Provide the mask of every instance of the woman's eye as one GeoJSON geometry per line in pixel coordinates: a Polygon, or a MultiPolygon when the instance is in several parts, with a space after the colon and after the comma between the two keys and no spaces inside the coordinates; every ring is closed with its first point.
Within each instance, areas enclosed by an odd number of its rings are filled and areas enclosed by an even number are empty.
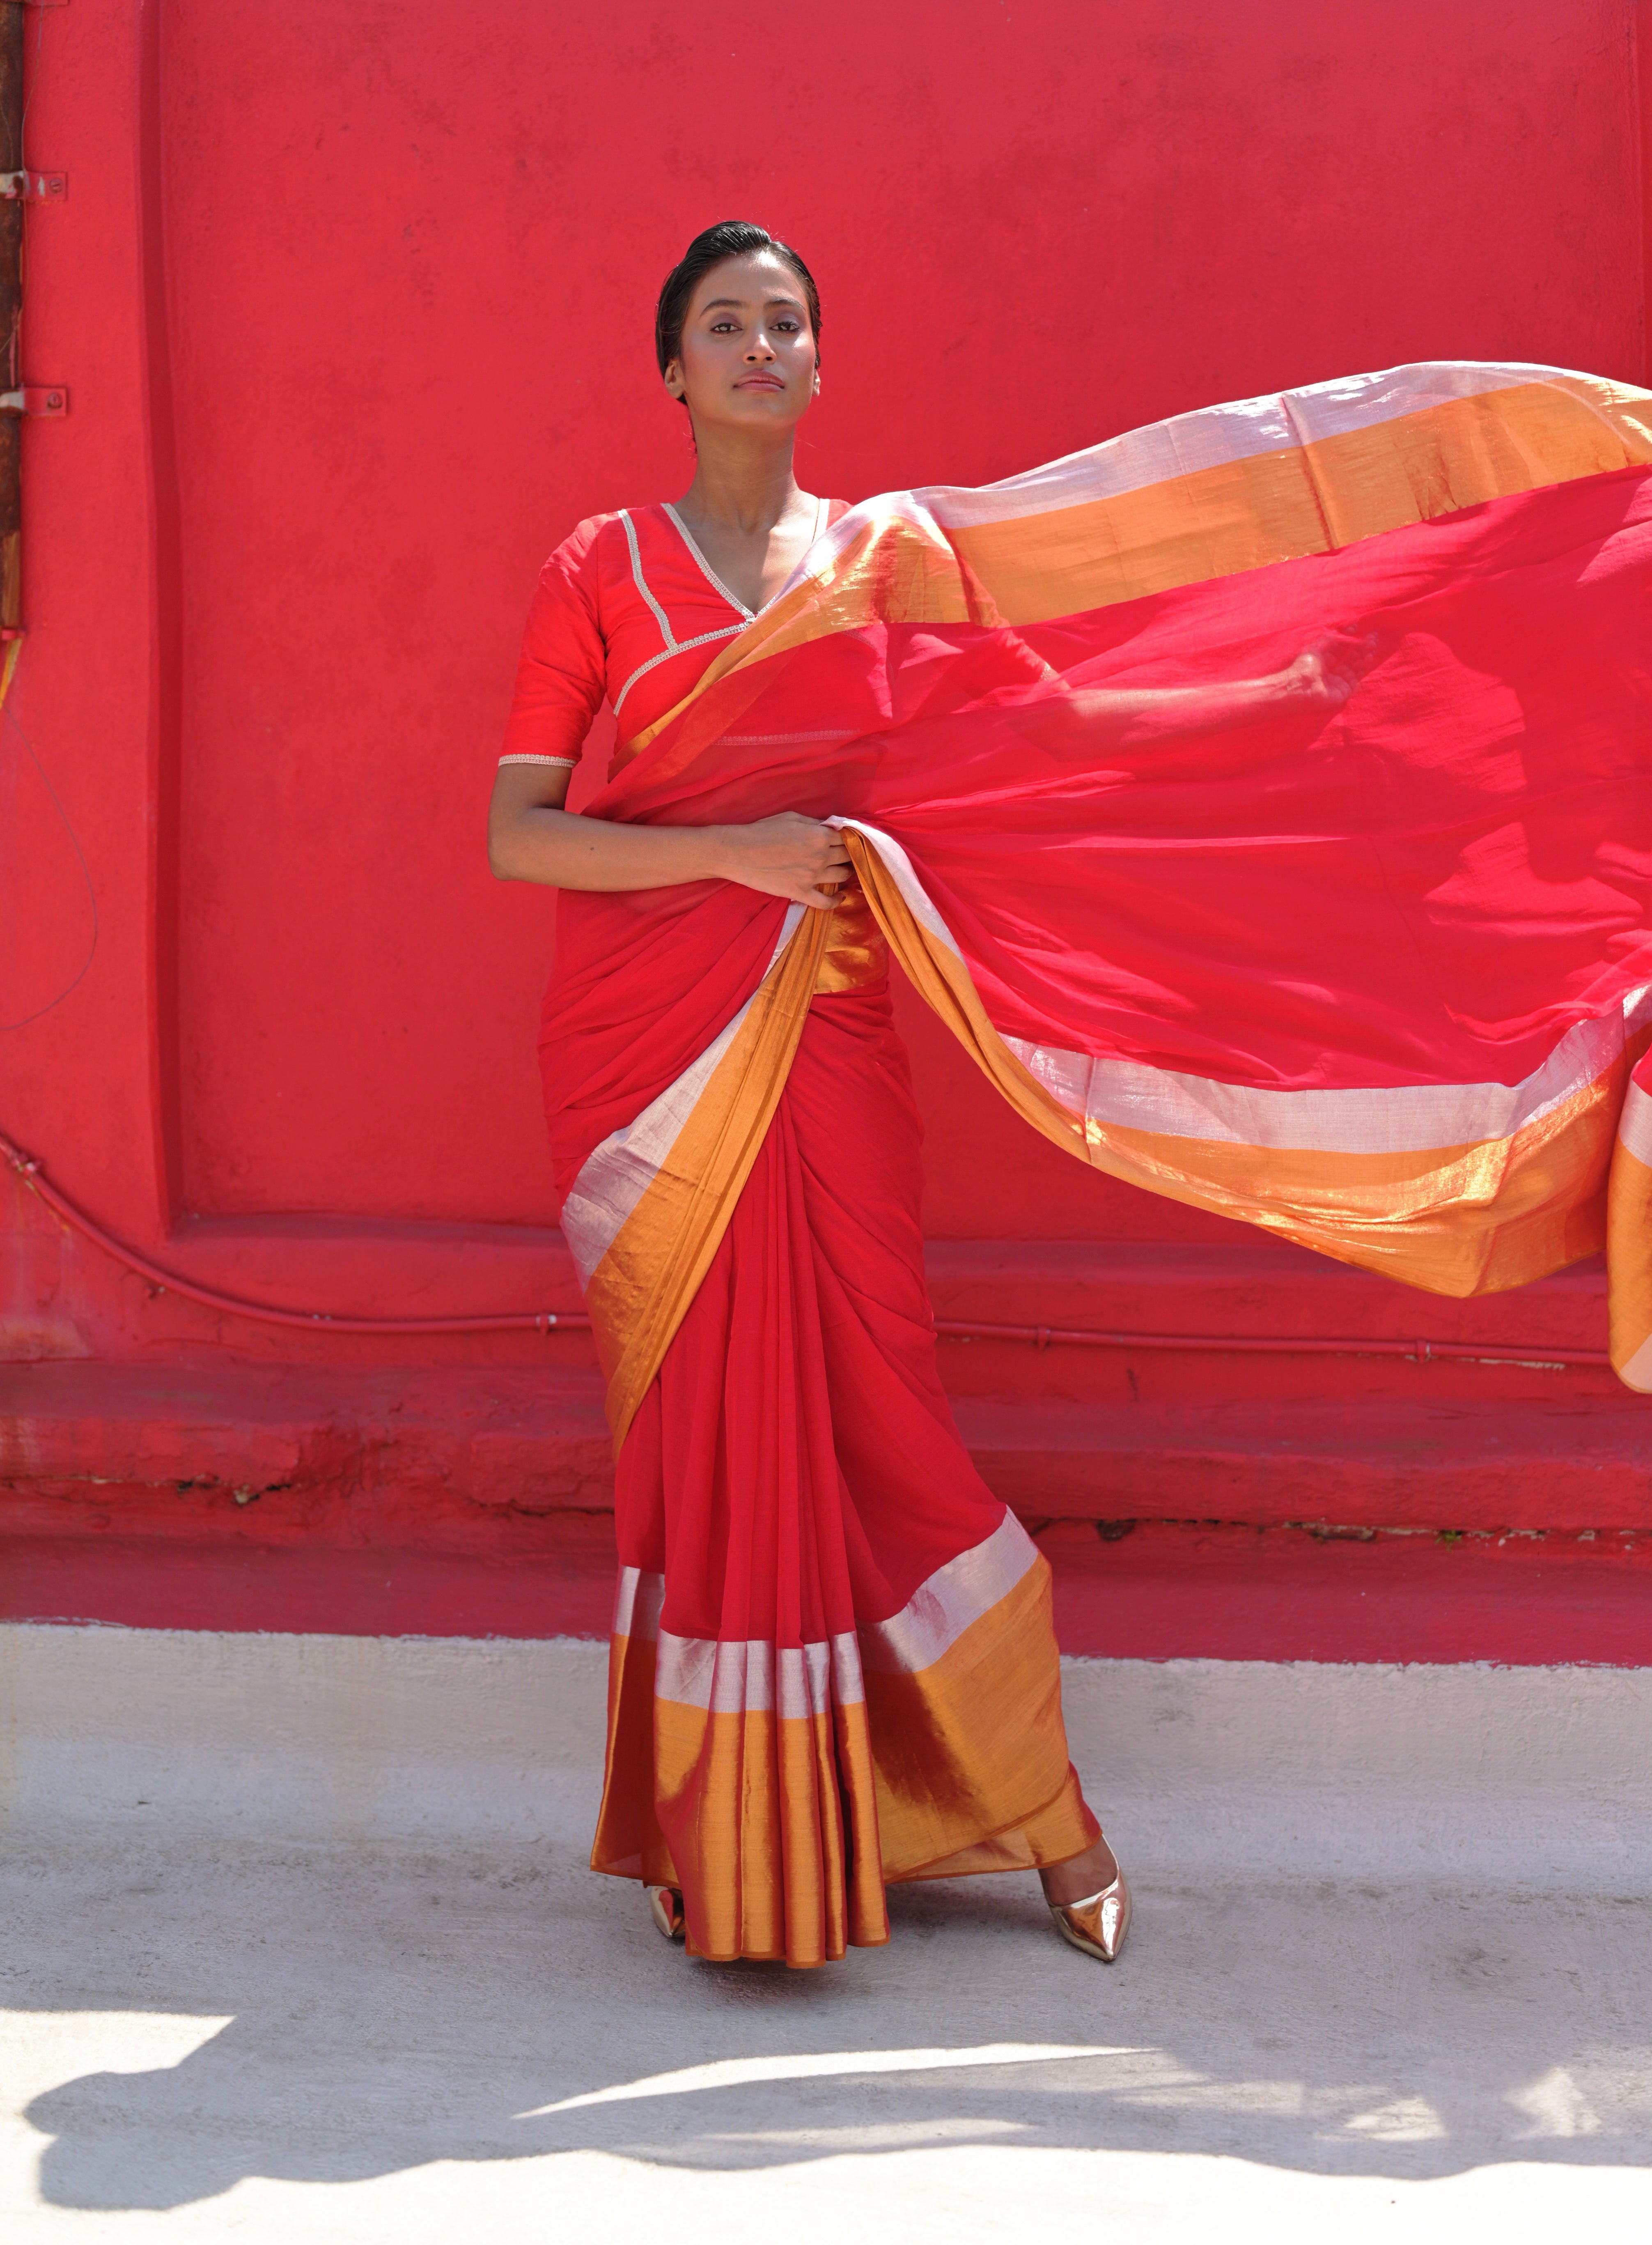
{"type": "Polygon", "coordinates": [[[709,331],[713,333],[736,332],[736,323],[729,320],[721,320],[713,323],[709,331]]]}

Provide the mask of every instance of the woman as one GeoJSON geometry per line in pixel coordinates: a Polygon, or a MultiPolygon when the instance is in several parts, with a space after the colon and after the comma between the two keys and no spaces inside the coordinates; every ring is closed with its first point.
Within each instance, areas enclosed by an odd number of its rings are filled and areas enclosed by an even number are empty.
{"type": "MultiPolygon", "coordinates": [[[[817,728],[794,807],[722,818],[714,755],[780,736],[721,734],[692,805],[653,816],[571,814],[562,807],[583,739],[606,695],[618,716],[617,768],[660,743],[700,680],[764,615],[847,508],[800,490],[793,470],[796,430],[820,388],[818,293],[800,256],[757,227],[729,222],[700,234],[660,291],[655,346],[667,394],[687,409],[697,469],[680,501],[588,519],[551,557],[532,607],[489,826],[494,872],[565,891],[544,1053],[568,1233],[589,1270],[619,1447],[616,1516],[622,1577],[612,1659],[607,1778],[592,1864],[646,1882],[659,1925],[701,1956],[816,1963],[887,1938],[886,1881],[1036,1868],[1060,1932],[1091,1957],[1116,1958],[1129,1925],[1129,1889],[1067,1760],[1046,1562],[972,1467],[940,1387],[922,1261],[918,1119],[890,1009],[887,943],[856,872],[856,838],[819,816],[861,749],[817,728]],[[642,1197],[666,1197],[646,1279],[613,1261],[642,1197]],[[687,1151],[709,1081],[735,1067],[741,1041],[759,1046],[706,1126],[721,1152],[687,1151]],[[671,1155],[636,1170],[649,1132],[671,1155]]],[[[1066,688],[1045,702],[1043,751],[1094,757],[1290,714],[1314,727],[1346,702],[1371,659],[1371,646],[1324,639],[1270,675],[1173,689],[1066,688]]]]}

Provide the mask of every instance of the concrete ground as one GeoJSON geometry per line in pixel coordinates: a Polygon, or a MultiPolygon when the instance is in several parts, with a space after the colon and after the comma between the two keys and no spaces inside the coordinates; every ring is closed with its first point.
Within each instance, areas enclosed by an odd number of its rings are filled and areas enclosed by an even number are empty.
{"type": "MultiPolygon", "coordinates": [[[[297,1820],[267,1751],[191,1750],[180,1696],[168,1702],[179,1764],[128,1751],[126,1796],[73,1757],[52,1814],[45,1717],[28,1714],[28,1662],[78,1652],[109,1679],[267,1660],[271,1688],[298,1696],[293,1642],[212,1648],[101,1632],[94,1652],[67,1631],[10,1651],[10,1740],[0,1871],[0,2232],[8,2245],[250,2240],[498,2245],[588,2236],[893,2240],[1317,2241],[1631,2239],[1652,2234],[1652,1957],[1645,1873],[1600,1845],[1601,1879],[1518,1797],[1508,1814],[1534,1837],[1528,1873],[1482,1793],[1457,1841],[1498,1871],[1441,1873],[1442,1848],[1371,1838],[1405,1825],[1407,1803],[1385,1779],[1359,1842],[1369,1862],[1337,1869],[1298,1740],[1291,1847],[1308,1871],[1267,1868],[1269,1819],[1229,1824],[1224,1870],[1200,1826],[1201,1734],[1242,1753],[1230,1711],[1371,1691],[1412,1721],[1442,1692],[1462,1726],[1470,1689],[1529,1708],[1545,1677],[1506,1672],[1223,1677],[1220,1664],[1076,1677],[1073,1702],[1161,1708],[1153,1755],[1176,1813],[1155,1825],[1134,1766],[1121,1779],[1116,1833],[1138,1865],[1138,1924],[1123,1961],[1104,1969],[1060,1943],[1026,1876],[897,1889],[892,1945],[815,1973],[691,1963],[651,1930],[636,1889],[587,1873],[579,1845],[595,1787],[588,1759],[534,1780],[554,1812],[467,1838],[450,1817],[362,1827],[360,1797],[335,1799],[330,1835],[310,1780],[311,1837],[281,1836],[297,1820]]],[[[1616,1703],[1642,1726],[1641,1686],[1594,1672],[1576,1684],[1597,1737],[1616,1703]]],[[[508,1803],[515,1751],[496,1705],[477,1753],[500,1753],[496,1803],[508,1803]]],[[[361,1703],[404,1656],[358,1652],[361,1703]]],[[[584,1647],[564,1658],[594,1688],[600,1654],[584,1647]]],[[[1467,1748],[1482,1771],[1495,1743],[1488,1717],[1467,1748]]],[[[89,1726],[85,1706],[63,1716],[58,1749],[89,1726]]],[[[1546,1672],[1559,1724],[1571,1672],[1546,1672]]]]}

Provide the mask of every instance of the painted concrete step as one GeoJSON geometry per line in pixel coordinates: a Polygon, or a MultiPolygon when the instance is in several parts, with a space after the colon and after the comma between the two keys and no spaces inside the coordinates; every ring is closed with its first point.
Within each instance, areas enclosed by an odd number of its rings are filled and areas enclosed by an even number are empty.
{"type": "MultiPolygon", "coordinates": [[[[0,1368],[0,1531],[60,1534],[91,1520],[117,1533],[191,1534],[200,1521],[257,1512],[258,1540],[369,1541],[504,1550],[534,1518],[610,1507],[613,1467],[595,1370],[338,1372],[247,1365],[177,1369],[78,1362],[0,1368]]],[[[1154,1518],[1458,1529],[1652,1529],[1652,1417],[1646,1400],[1619,1390],[1587,1397],[1559,1385],[1539,1397],[1471,1401],[1427,1392],[1431,1367],[1420,1367],[1410,1397],[1181,1400],[956,1397],[958,1424],[988,1483],[1028,1520],[1154,1518]]]]}
{"type": "Polygon", "coordinates": [[[955,1399],[956,1418],[984,1478],[1026,1519],[1151,1519],[1447,1529],[1652,1529],[1652,1422],[1640,1397],[1584,1399],[1560,1394],[1548,1405],[1528,1401],[1472,1407],[1454,1400],[1303,1401],[1288,1397],[1199,1404],[1012,1403],[967,1396],[955,1399]]]}
{"type": "MultiPolygon", "coordinates": [[[[1581,1399],[1561,1389],[1549,1406],[1264,1398],[1212,1404],[958,1397],[958,1418],[982,1471],[1032,1526],[1056,1569],[1058,1628],[1068,1651],[1159,1658],[1652,1661],[1652,1470],[1639,1398],[1581,1399]]],[[[78,1363],[0,1367],[0,1619],[108,1622],[143,1627],[521,1637],[601,1634],[608,1624],[614,1565],[610,1450],[593,1369],[335,1371],[222,1364],[185,1370],[78,1363]]]]}
{"type": "Polygon", "coordinates": [[[261,1505],[260,1535],[279,1520],[306,1534],[345,1525],[353,1532],[382,1533],[393,1520],[431,1537],[434,1548],[493,1511],[519,1516],[612,1507],[612,1450],[596,1369],[322,1368],[246,1364],[191,1367],[76,1362],[0,1367],[0,1484],[10,1484],[0,1519],[16,1532],[32,1533],[71,1508],[167,1529],[195,1517],[261,1505]]]}
{"type": "MultiPolygon", "coordinates": [[[[1072,1519],[1040,1528],[1037,1539],[1053,1564],[1057,1635],[1066,1652],[1121,1658],[1249,1661],[1652,1665],[1652,1536],[1366,1532],[1359,1535],[1144,1521],[1125,1534],[1072,1519]]],[[[159,1540],[121,1536],[8,1536],[0,1547],[0,1622],[97,1623],[137,1628],[393,1638],[530,1639],[606,1637],[613,1612],[617,1559],[611,1515],[561,1513],[537,1523],[532,1547],[506,1553],[311,1543],[261,1543],[249,1533],[159,1540]]]]}

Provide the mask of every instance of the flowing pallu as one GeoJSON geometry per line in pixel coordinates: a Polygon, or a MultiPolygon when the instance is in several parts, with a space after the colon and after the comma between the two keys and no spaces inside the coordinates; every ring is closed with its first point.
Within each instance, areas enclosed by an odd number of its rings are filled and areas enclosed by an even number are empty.
{"type": "Polygon", "coordinates": [[[616,1626],[608,1790],[597,1861],[649,1878],[681,1874],[695,1943],[713,1954],[837,1954],[842,1940],[881,1938],[881,1881],[1086,1844],[1053,1706],[1043,1564],[971,1472],[935,1387],[909,1192],[877,1189],[879,1102],[905,1097],[879,994],[878,939],[1026,1120],[1090,1166],[1422,1287],[1458,1297],[1515,1285],[1608,1246],[1614,1361],[1629,1385],[1652,1388],[1652,397],[1541,367],[1413,366],[1179,417],[990,488],[897,493],[850,510],[666,717],[626,745],[593,815],[658,824],[748,821],[789,808],[842,824],[859,881],[836,914],[806,912],[724,883],[621,897],[563,896],[544,1048],[565,1228],[586,1280],[626,1490],[644,1486],[616,1626]],[[1101,744],[1074,689],[1194,686],[1273,672],[1329,626],[1378,634],[1380,663],[1333,720],[1291,709],[1204,734],[1101,744]],[[1024,1740],[1026,1781],[992,1762],[1004,1724],[1024,1740]],[[709,1893],[745,1892],[713,1926],[709,1893]]]}

